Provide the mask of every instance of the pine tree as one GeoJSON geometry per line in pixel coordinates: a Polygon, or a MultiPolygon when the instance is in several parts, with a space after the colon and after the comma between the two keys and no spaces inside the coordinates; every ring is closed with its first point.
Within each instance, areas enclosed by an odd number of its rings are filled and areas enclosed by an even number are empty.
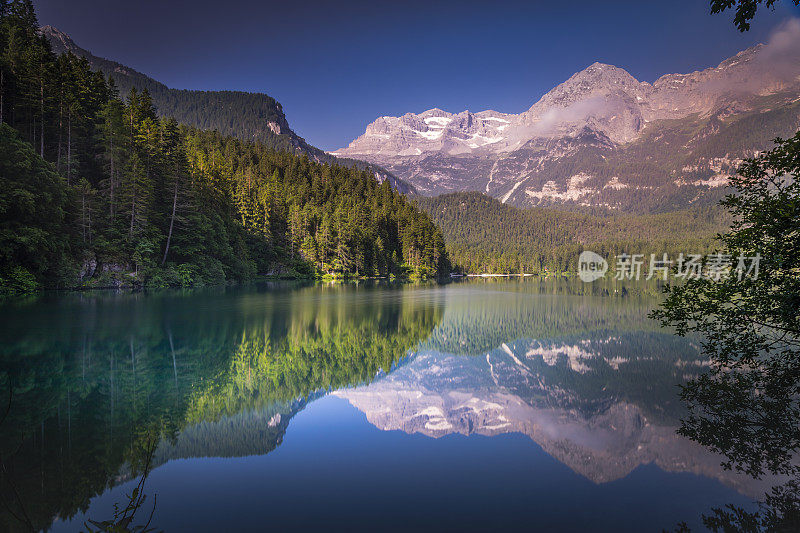
{"type": "Polygon", "coordinates": [[[167,120],[164,125],[162,149],[164,153],[165,165],[164,171],[167,177],[167,188],[172,190],[172,203],[166,242],[161,264],[163,266],[167,259],[169,252],[176,221],[180,224],[182,220],[182,212],[190,207],[187,200],[186,182],[188,173],[187,162],[177,124],[174,120],[167,120]]]}
{"type": "Polygon", "coordinates": [[[102,143],[107,164],[106,171],[108,177],[104,184],[108,207],[109,224],[113,226],[116,221],[117,201],[118,203],[120,173],[125,157],[124,128],[124,106],[118,95],[115,85],[111,79],[109,86],[109,97],[103,109],[102,143]]]}

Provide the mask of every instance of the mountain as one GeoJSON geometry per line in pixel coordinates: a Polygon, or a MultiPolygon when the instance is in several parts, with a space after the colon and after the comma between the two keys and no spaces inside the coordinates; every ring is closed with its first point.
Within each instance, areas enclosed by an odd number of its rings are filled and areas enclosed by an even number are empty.
{"type": "Polygon", "coordinates": [[[225,135],[234,136],[247,140],[257,140],[284,150],[307,154],[312,157],[319,157],[322,151],[311,146],[291,130],[279,102],[265,94],[234,91],[202,91],[173,89],[131,68],[110,60],[98,57],[77,45],[70,36],[51,26],[43,26],[40,31],[47,38],[55,54],[70,52],[87,60],[94,71],[98,70],[113,78],[122,96],[126,96],[132,88],[149,91],[160,114],[174,118],[179,122],[206,130],[216,130],[225,135]]]}
{"type": "Polygon", "coordinates": [[[639,81],[623,69],[597,62],[569,78],[519,115],[492,111],[451,113],[435,108],[419,114],[408,113],[400,117],[380,117],[367,127],[364,134],[333,154],[376,162],[415,186],[421,194],[430,196],[456,191],[480,191],[516,206],[553,205],[601,206],[631,212],[659,212],[717,201],[740,160],[770,146],[774,137],[792,135],[800,125],[800,23],[766,45],[750,48],[712,68],[688,74],[666,74],[652,83],[639,81]]]}
{"type": "Polygon", "coordinates": [[[338,159],[309,144],[291,129],[280,103],[266,94],[237,91],[208,91],[173,89],[131,68],[114,61],[99,57],[77,45],[70,36],[49,25],[40,28],[40,32],[49,42],[54,53],[59,54],[68,52],[87,60],[93,70],[102,72],[108,77],[112,77],[121,95],[125,98],[134,87],[139,91],[146,89],[150,94],[161,116],[174,118],[180,123],[206,130],[215,130],[226,136],[232,136],[247,141],[257,141],[278,150],[308,155],[314,161],[324,163],[337,163],[350,167],[355,166],[362,170],[370,170],[379,181],[389,180],[393,187],[404,193],[414,193],[415,189],[376,164],[344,158],[338,159]]]}

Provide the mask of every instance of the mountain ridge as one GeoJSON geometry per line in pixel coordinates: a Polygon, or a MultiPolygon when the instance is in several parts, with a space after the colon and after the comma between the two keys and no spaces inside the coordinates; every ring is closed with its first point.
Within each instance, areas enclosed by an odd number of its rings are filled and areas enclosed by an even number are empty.
{"type": "Polygon", "coordinates": [[[160,115],[174,118],[180,123],[206,130],[216,130],[225,135],[236,137],[245,141],[257,141],[279,150],[306,155],[314,161],[322,163],[337,163],[347,166],[371,171],[377,180],[381,182],[388,179],[394,188],[406,194],[415,194],[415,188],[376,164],[348,158],[336,158],[309,144],[291,128],[280,103],[266,94],[232,90],[218,91],[174,89],[132,68],[115,61],[100,57],[81,47],[67,34],[50,25],[44,25],[38,31],[47,39],[53,51],[58,55],[69,52],[88,61],[92,69],[100,71],[112,78],[123,96],[128,95],[133,87],[139,90],[147,89],[153,99],[160,115]]]}
{"type": "MultiPolygon", "coordinates": [[[[232,127],[209,128],[197,117],[190,117],[187,112],[181,110],[176,100],[182,95],[189,97],[196,95],[207,97],[218,94],[235,95],[241,97],[251,96],[253,100],[251,104],[257,105],[259,118],[263,118],[265,122],[257,124],[248,124],[236,136],[245,140],[258,140],[281,146],[279,139],[286,141],[297,152],[303,152],[313,157],[320,151],[310,146],[291,130],[279,102],[263,93],[251,93],[240,91],[210,91],[174,89],[134,69],[112,60],[100,57],[77,45],[69,35],[49,25],[40,28],[41,34],[48,39],[53,50],[57,54],[69,52],[86,59],[94,70],[100,70],[108,77],[112,77],[123,96],[127,95],[134,86],[138,90],[148,89],[161,114],[172,116],[180,122],[204,129],[216,129],[226,136],[235,134],[232,127]]],[[[205,110],[213,113],[222,103],[205,101],[205,110]]]]}
{"type": "Polygon", "coordinates": [[[712,67],[685,74],[664,74],[651,83],[638,80],[623,68],[595,61],[549,91],[527,109],[517,114],[492,111],[450,113],[438,108],[396,117],[383,116],[368,124],[365,133],[332,155],[363,159],[380,165],[416,186],[423,196],[454,192],[478,191],[521,207],[571,204],[633,212],[656,212],[716,202],[741,161],[770,146],[773,138],[792,134],[800,125],[800,22],[794,21],[783,28],[784,37],[746,49],[712,67]],[[715,140],[735,137],[736,143],[728,148],[715,140]],[[759,126],[759,130],[741,128],[746,121],[759,126]]]}

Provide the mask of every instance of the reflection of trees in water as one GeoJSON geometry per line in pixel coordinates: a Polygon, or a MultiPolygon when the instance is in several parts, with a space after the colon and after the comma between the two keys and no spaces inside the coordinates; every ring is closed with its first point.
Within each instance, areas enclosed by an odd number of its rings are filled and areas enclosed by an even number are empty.
{"type": "MultiPolygon", "coordinates": [[[[19,450],[5,462],[36,529],[48,527],[54,516],[67,518],[88,507],[90,498],[112,485],[134,478],[144,465],[151,435],[162,439],[154,459],[156,465],[174,456],[235,455],[237,450],[257,450],[263,454],[279,444],[289,420],[315,391],[370,381],[381,369],[388,370],[428,335],[442,317],[439,303],[415,298],[413,291],[399,291],[388,298],[385,292],[321,290],[310,288],[292,292],[253,292],[230,297],[224,291],[181,296],[74,297],[7,309],[9,328],[0,333],[0,394],[14,387],[14,402],[0,436],[0,450],[19,450]]],[[[19,524],[7,513],[0,511],[0,529],[15,530],[19,524]]],[[[7,484],[0,489],[7,496],[7,484]]]]}
{"type": "Polygon", "coordinates": [[[152,496],[152,507],[145,523],[137,525],[137,516],[147,500],[148,496],[145,491],[145,484],[152,467],[152,461],[156,446],[155,439],[148,446],[148,452],[142,468],[142,473],[138,482],[131,492],[125,495],[125,501],[115,503],[113,517],[106,520],[99,520],[89,519],[84,525],[89,533],[154,533],[156,529],[150,527],[156,507],[157,495],[152,496]]]}
{"type": "Polygon", "coordinates": [[[470,285],[468,290],[460,291],[448,300],[448,306],[441,325],[436,328],[424,348],[453,354],[474,355],[493,349],[510,340],[550,338],[573,334],[598,334],[604,332],[643,331],[658,331],[658,325],[646,316],[659,301],[649,294],[649,289],[657,290],[656,284],[646,285],[636,290],[609,282],[585,283],[578,281],[546,281],[531,280],[516,282],[490,282],[492,290],[482,289],[480,284],[470,285]],[[503,298],[497,298],[497,291],[502,288],[503,298]]]}
{"type": "MultiPolygon", "coordinates": [[[[648,315],[660,300],[649,294],[649,289],[658,289],[656,284],[645,285],[638,291],[608,282],[593,284],[560,280],[544,282],[530,281],[490,281],[491,290],[484,290],[481,283],[471,284],[449,298],[444,318],[420,349],[457,355],[484,356],[506,344],[531,373],[552,389],[548,397],[560,390],[569,392],[573,408],[584,410],[605,404],[610,400],[625,400],[637,405],[653,419],[666,424],[675,424],[684,411],[676,396],[676,388],[704,368],[694,339],[682,339],[664,331],[648,315]],[[576,370],[569,362],[567,351],[583,353],[578,363],[586,370],[576,370]],[[547,364],[544,357],[557,358],[547,364]],[[502,298],[497,297],[497,290],[502,290],[502,298]]],[[[475,365],[485,364],[477,359],[475,365]]]]}

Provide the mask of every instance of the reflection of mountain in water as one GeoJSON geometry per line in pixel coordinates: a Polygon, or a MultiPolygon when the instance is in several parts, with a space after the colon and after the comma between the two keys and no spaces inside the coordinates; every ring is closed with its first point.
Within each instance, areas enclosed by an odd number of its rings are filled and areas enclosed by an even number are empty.
{"type": "MultiPolygon", "coordinates": [[[[6,328],[0,331],[0,397],[7,398],[9,384],[14,392],[12,408],[0,431],[0,447],[14,487],[0,483],[0,496],[11,502],[16,489],[36,528],[47,528],[55,516],[67,518],[88,507],[89,499],[115,484],[135,476],[151,437],[160,440],[153,463],[159,465],[173,458],[218,456],[227,457],[267,453],[279,446],[291,418],[319,394],[340,387],[369,382],[384,369],[389,370],[432,331],[441,318],[441,301],[419,296],[416,290],[382,291],[313,287],[294,291],[219,291],[182,296],[178,295],[69,297],[3,309],[6,328]]],[[[0,507],[0,531],[13,530],[18,524],[0,507]]]]}
{"type": "Polygon", "coordinates": [[[561,298],[561,313],[555,312],[554,299],[513,297],[508,305],[489,306],[457,307],[455,313],[446,312],[445,318],[425,345],[456,346],[473,355],[474,347],[484,345],[486,331],[495,339],[510,319],[519,330],[551,329],[538,316],[549,314],[561,331],[579,332],[559,337],[500,341],[496,347],[471,356],[452,355],[435,349],[420,352],[407,364],[373,384],[336,392],[366,414],[368,420],[378,428],[439,437],[453,433],[491,435],[518,432],[529,436],[551,455],[593,482],[606,482],[625,477],[638,466],[653,462],[666,471],[689,472],[717,479],[747,494],[758,494],[753,482],[720,469],[720,458],[675,433],[682,408],[677,397],[678,385],[701,371],[707,363],[699,359],[699,351],[693,342],[648,329],[635,331],[636,324],[645,325],[648,306],[611,298],[589,300],[561,298]],[[626,327],[613,331],[618,316],[626,327]],[[475,331],[477,339],[469,343],[469,331],[475,331]],[[468,327],[482,321],[486,327],[468,327]],[[603,305],[609,306],[604,317],[603,305]]]}

